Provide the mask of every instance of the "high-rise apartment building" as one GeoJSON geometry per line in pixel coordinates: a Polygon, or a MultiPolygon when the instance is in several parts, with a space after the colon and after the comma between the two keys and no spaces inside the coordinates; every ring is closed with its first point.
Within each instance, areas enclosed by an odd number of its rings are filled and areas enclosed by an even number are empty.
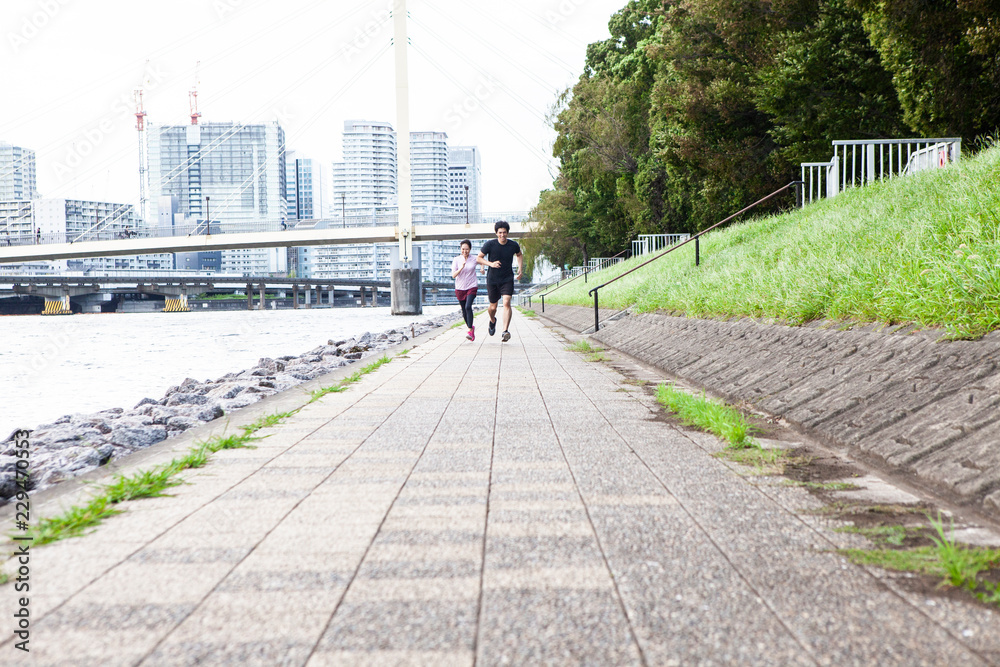
{"type": "Polygon", "coordinates": [[[447,134],[443,132],[410,132],[410,143],[411,205],[415,213],[423,212],[428,215],[450,212],[449,191],[449,155],[447,143],[447,134]]]}
{"type": "MultiPolygon", "coordinates": [[[[254,124],[223,122],[207,122],[195,125],[147,125],[150,201],[157,201],[163,195],[177,195],[180,217],[231,231],[242,229],[250,231],[278,230],[287,217],[285,143],[284,131],[277,122],[254,124]]],[[[287,253],[281,248],[222,250],[221,271],[249,275],[262,275],[285,272],[287,265],[287,253]]]]}
{"type": "MultiPolygon", "coordinates": [[[[393,216],[396,212],[397,177],[396,170],[396,135],[390,123],[354,120],[346,122],[343,138],[343,162],[334,164],[333,209],[334,219],[346,214],[346,223],[371,224],[372,216],[393,216]]],[[[415,221],[465,222],[466,198],[465,184],[469,185],[469,208],[479,215],[481,196],[479,150],[475,147],[463,147],[450,151],[447,145],[447,134],[443,132],[410,132],[411,204],[415,221]],[[458,168],[450,169],[449,154],[455,152],[458,168]],[[462,195],[459,203],[454,193],[459,191],[462,195]]],[[[316,247],[311,276],[319,278],[354,278],[383,279],[389,276],[389,244],[355,244],[316,247]]],[[[415,244],[421,248],[422,280],[432,282],[450,282],[451,260],[460,252],[457,241],[431,241],[415,244]]],[[[481,244],[474,242],[476,253],[481,244]]]]}
{"type": "Polygon", "coordinates": [[[449,203],[455,213],[468,214],[470,221],[477,221],[482,211],[481,204],[481,171],[480,152],[477,146],[457,146],[448,148],[448,195],[449,203]]]}
{"type": "Polygon", "coordinates": [[[29,200],[37,198],[35,155],[33,150],[17,146],[4,142],[0,142],[0,201],[29,200]]]}
{"type": "Polygon", "coordinates": [[[351,215],[352,210],[359,214],[394,203],[397,190],[396,134],[391,124],[386,122],[355,120],[345,121],[342,142],[342,162],[333,164],[333,208],[335,212],[345,210],[351,215]]]}

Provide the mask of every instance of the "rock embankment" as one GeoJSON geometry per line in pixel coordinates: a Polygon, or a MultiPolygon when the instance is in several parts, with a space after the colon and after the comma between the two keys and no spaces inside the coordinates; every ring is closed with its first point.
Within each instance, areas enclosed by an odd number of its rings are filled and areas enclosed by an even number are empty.
{"type": "MultiPolygon", "coordinates": [[[[405,327],[376,334],[366,332],[355,338],[329,341],[303,354],[260,359],[254,367],[203,382],[190,378],[168,389],[162,399],[144,398],[132,409],[113,408],[90,414],[70,414],[38,427],[31,434],[31,465],[30,490],[40,490],[182,433],[187,430],[334,370],[426,332],[454,319],[452,314],[405,327]]],[[[12,434],[0,446],[0,505],[16,494],[14,444],[12,434]]]]}
{"type": "MultiPolygon", "coordinates": [[[[770,414],[779,416],[829,443],[845,446],[870,460],[914,476],[916,480],[998,516],[1000,510],[1000,333],[993,333],[979,341],[940,342],[941,332],[917,331],[902,328],[842,327],[817,325],[792,327],[744,319],[718,321],[651,313],[631,315],[603,325],[594,338],[633,357],[707,389],[733,402],[744,402],[770,414]]],[[[544,316],[579,331],[594,325],[592,309],[547,305],[544,316]]]]}

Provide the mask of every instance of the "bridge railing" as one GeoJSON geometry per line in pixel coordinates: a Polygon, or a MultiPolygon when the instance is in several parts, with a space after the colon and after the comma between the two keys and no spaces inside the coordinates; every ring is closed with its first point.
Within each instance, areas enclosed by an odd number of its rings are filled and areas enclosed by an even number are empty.
{"type": "MultiPolygon", "coordinates": [[[[123,240],[137,238],[151,238],[262,232],[277,232],[296,229],[325,229],[371,227],[390,227],[398,224],[398,215],[394,212],[380,212],[376,210],[373,214],[306,220],[261,219],[257,218],[206,221],[201,220],[163,225],[145,225],[134,227],[117,225],[113,228],[99,228],[50,232],[32,231],[31,224],[22,224],[15,228],[0,228],[0,246],[29,245],[123,240]]],[[[474,214],[468,216],[464,213],[413,211],[413,223],[417,225],[460,225],[468,223],[494,223],[500,220],[519,222],[529,219],[526,211],[510,211],[474,214]]]]}

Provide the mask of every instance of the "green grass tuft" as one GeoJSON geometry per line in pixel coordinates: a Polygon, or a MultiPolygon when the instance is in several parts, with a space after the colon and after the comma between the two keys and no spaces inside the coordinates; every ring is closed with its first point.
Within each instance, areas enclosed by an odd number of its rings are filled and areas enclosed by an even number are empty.
{"type": "Polygon", "coordinates": [[[363,375],[368,374],[376,370],[383,365],[391,362],[391,358],[387,355],[383,355],[382,357],[364,367],[360,370],[360,374],[363,375]]]}
{"type": "MultiPolygon", "coordinates": [[[[693,426],[717,435],[729,443],[729,447],[735,449],[759,448],[758,444],[749,436],[753,429],[740,412],[736,409],[708,399],[704,395],[696,396],[676,389],[673,385],[662,384],[657,387],[657,399],[666,409],[676,414],[685,425],[693,426]]],[[[776,450],[763,450],[776,452],[779,458],[782,453],[776,450]]]]}
{"type": "Polygon", "coordinates": [[[113,507],[105,495],[98,495],[85,505],[71,507],[60,516],[41,519],[30,531],[33,546],[39,546],[62,539],[82,535],[89,528],[96,526],[105,518],[121,513],[121,510],[113,507]]]}
{"type": "Polygon", "coordinates": [[[564,348],[567,350],[579,352],[590,353],[600,351],[600,348],[592,347],[587,339],[582,339],[564,348]]]}
{"type": "MultiPolygon", "coordinates": [[[[900,549],[885,548],[868,550],[860,549],[839,550],[854,563],[880,567],[893,570],[918,572],[942,578],[942,583],[966,590],[978,599],[986,603],[1000,606],[1000,584],[979,578],[979,574],[985,570],[1000,569],[1000,549],[969,547],[958,544],[944,527],[944,522],[939,515],[937,519],[928,517],[936,535],[931,536],[934,546],[900,549]]],[[[891,527],[903,530],[903,537],[898,537],[898,544],[902,544],[902,540],[905,536],[905,527],[891,527]]]]}

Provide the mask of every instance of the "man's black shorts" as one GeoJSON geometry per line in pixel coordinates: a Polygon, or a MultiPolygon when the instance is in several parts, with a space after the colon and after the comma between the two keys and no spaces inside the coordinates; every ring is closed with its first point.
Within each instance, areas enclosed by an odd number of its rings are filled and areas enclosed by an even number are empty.
{"type": "Polygon", "coordinates": [[[514,290],[514,281],[511,280],[506,282],[498,284],[487,284],[488,298],[490,303],[496,303],[500,301],[501,295],[513,296],[514,290]]]}

